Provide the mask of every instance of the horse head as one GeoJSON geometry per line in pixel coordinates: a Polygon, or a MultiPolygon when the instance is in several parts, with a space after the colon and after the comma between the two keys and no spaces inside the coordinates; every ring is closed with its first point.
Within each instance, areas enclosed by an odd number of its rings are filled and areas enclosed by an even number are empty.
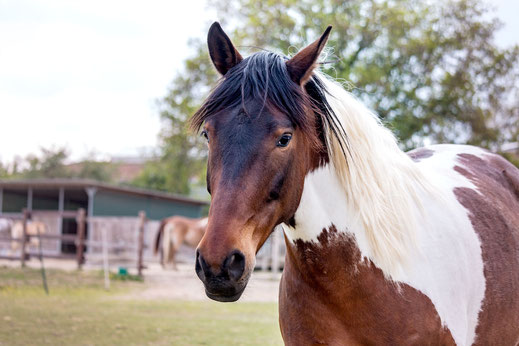
{"type": "Polygon", "coordinates": [[[291,224],[301,198],[306,174],[327,159],[325,145],[321,133],[322,124],[316,114],[318,110],[309,93],[317,92],[317,88],[311,88],[312,72],[329,35],[331,27],[317,40],[290,59],[274,53],[263,51],[254,54],[247,58],[242,57],[218,23],[213,23],[208,35],[209,52],[213,63],[222,76],[220,82],[193,117],[191,126],[196,130],[202,130],[202,134],[207,140],[209,151],[207,171],[207,188],[212,197],[207,230],[197,249],[196,272],[205,285],[207,297],[219,301],[236,301],[243,293],[255,264],[255,255],[278,224],[283,223],[291,224]]]}

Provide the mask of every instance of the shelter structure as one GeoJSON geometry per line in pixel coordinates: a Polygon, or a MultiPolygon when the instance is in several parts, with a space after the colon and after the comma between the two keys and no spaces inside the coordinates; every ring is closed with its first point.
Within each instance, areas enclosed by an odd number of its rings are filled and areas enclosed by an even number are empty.
{"type": "MultiPolygon", "coordinates": [[[[150,246],[160,219],[174,215],[181,215],[189,217],[200,217],[208,206],[208,202],[163,192],[126,186],[113,185],[92,180],[78,179],[26,179],[22,180],[0,180],[0,218],[20,218],[23,209],[27,209],[34,218],[44,222],[48,228],[48,233],[58,235],[72,235],[77,233],[77,222],[76,217],[78,209],[85,209],[87,216],[86,239],[86,262],[100,252],[103,232],[107,233],[111,251],[117,254],[126,249],[134,254],[138,237],[139,213],[144,212],[148,221],[145,234],[145,256],[151,260],[150,246]]],[[[76,252],[76,244],[57,240],[46,240],[43,244],[43,251],[49,255],[72,254],[76,252]]],[[[0,252],[7,251],[8,244],[0,242],[0,252]]]]}

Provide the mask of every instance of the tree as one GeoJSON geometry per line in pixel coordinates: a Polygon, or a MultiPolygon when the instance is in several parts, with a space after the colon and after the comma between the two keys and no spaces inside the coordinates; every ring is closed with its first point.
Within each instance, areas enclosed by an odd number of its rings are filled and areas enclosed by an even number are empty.
{"type": "Polygon", "coordinates": [[[92,154],[78,164],[73,167],[66,164],[69,154],[65,148],[61,147],[51,147],[49,148],[40,148],[41,153],[39,155],[33,154],[27,155],[25,159],[15,158],[11,164],[3,165],[0,162],[0,178],[14,179],[17,178],[25,179],[46,178],[77,178],[92,179],[107,182],[111,181],[114,173],[114,167],[111,163],[97,161],[92,154]]]}
{"type": "Polygon", "coordinates": [[[41,156],[37,156],[32,154],[27,156],[25,160],[27,168],[20,172],[20,178],[67,178],[71,176],[66,167],[65,164],[68,154],[65,148],[41,148],[41,156]]]}
{"type": "Polygon", "coordinates": [[[497,19],[491,19],[488,6],[477,0],[469,0],[430,2],[418,0],[351,0],[347,1],[327,0],[273,0],[258,2],[251,0],[230,0],[226,1],[212,1],[212,5],[218,9],[220,18],[231,18],[229,25],[234,27],[232,36],[245,45],[253,44],[285,52],[290,48],[288,44],[300,47],[319,36],[327,25],[334,26],[328,45],[334,50],[324,59],[335,63],[323,65],[325,72],[350,84],[353,93],[375,110],[392,128],[407,149],[422,144],[425,137],[433,142],[467,143],[497,149],[504,142],[517,140],[519,132],[519,46],[502,49],[495,44],[494,35],[502,25],[497,19]]]}
{"type": "Polygon", "coordinates": [[[96,160],[94,157],[88,157],[80,162],[80,169],[72,175],[76,178],[87,179],[92,179],[97,181],[108,182],[112,182],[115,172],[115,165],[111,163],[96,160]]]}
{"type": "MultiPolygon", "coordinates": [[[[468,143],[498,150],[502,143],[516,141],[519,134],[519,46],[503,49],[496,45],[494,38],[502,24],[492,16],[488,6],[477,0],[449,0],[436,3],[418,0],[267,0],[259,2],[254,0],[209,0],[209,5],[216,9],[220,20],[241,52],[246,56],[261,47],[284,53],[293,53],[319,36],[329,24],[334,27],[328,44],[329,48],[322,67],[324,72],[340,80],[358,97],[378,113],[383,120],[401,140],[403,149],[410,149],[426,142],[468,143]]],[[[161,152],[160,163],[148,168],[140,184],[180,193],[189,193],[190,179],[203,180],[206,149],[197,137],[187,133],[186,121],[198,107],[218,77],[209,59],[204,40],[192,40],[190,44],[195,48],[195,55],[186,61],[182,72],[176,76],[166,97],[159,103],[161,116],[164,121],[161,137],[161,152]]]]}
{"type": "Polygon", "coordinates": [[[167,174],[168,170],[164,162],[160,158],[157,160],[151,160],[147,162],[143,170],[129,185],[145,188],[165,191],[169,191],[167,184],[167,174]]]}
{"type": "Polygon", "coordinates": [[[205,142],[188,131],[187,122],[189,118],[199,106],[202,100],[207,94],[211,85],[215,83],[218,77],[208,57],[205,45],[200,41],[192,40],[191,44],[197,48],[195,56],[185,62],[184,70],[175,77],[168,93],[158,104],[160,115],[164,125],[160,134],[160,148],[161,154],[158,160],[149,162],[141,175],[131,183],[137,186],[157,189],[186,195],[190,193],[192,183],[201,184],[205,178],[205,162],[207,151],[205,142]]]}
{"type": "Polygon", "coordinates": [[[0,179],[7,178],[8,178],[10,174],[9,171],[9,167],[1,162],[0,163],[0,179]]]}

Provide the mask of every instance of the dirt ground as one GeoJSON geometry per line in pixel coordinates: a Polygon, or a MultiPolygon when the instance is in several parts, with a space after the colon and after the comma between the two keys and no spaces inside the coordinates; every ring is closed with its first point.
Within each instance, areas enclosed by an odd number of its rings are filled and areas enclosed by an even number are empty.
{"type": "MultiPolygon", "coordinates": [[[[145,284],[140,288],[120,297],[121,299],[154,300],[174,300],[197,301],[210,300],[205,296],[203,285],[196,275],[194,269],[194,264],[182,263],[178,263],[178,270],[164,270],[159,264],[151,263],[144,271],[144,280],[145,284]]],[[[280,273],[275,274],[268,272],[260,272],[256,271],[252,275],[251,279],[243,295],[239,302],[277,302],[278,298],[279,282],[281,275],[280,273]]],[[[76,270],[76,264],[74,261],[66,260],[44,259],[45,267],[49,268],[65,270],[76,270]]],[[[19,267],[21,262],[15,261],[0,260],[0,266],[19,267]]],[[[38,268],[41,266],[37,259],[32,259],[26,263],[29,267],[38,268]]],[[[100,271],[101,267],[87,267],[83,270],[93,270],[100,271]]],[[[118,268],[111,268],[111,272],[116,272],[118,268]]]]}
{"type": "MultiPolygon", "coordinates": [[[[154,265],[145,272],[145,281],[147,284],[147,288],[140,292],[135,292],[140,298],[149,299],[170,299],[193,300],[204,300],[209,299],[205,296],[203,285],[196,275],[194,269],[194,265],[184,264],[180,264],[177,271],[169,270],[165,271],[158,265],[154,265]]],[[[266,272],[254,272],[248,285],[240,301],[259,302],[277,302],[280,276],[266,272]]]]}

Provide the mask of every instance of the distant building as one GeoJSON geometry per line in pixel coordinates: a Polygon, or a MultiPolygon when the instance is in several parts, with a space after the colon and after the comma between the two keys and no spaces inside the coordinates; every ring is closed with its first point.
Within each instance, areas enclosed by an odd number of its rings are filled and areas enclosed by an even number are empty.
{"type": "MultiPolygon", "coordinates": [[[[158,226],[157,220],[174,215],[181,215],[189,217],[200,217],[207,208],[208,202],[162,192],[131,187],[127,187],[97,182],[92,180],[76,179],[26,179],[24,180],[0,180],[0,217],[20,218],[23,208],[34,212],[35,217],[47,225],[49,233],[58,235],[67,234],[77,234],[76,212],[80,208],[85,209],[89,220],[87,227],[87,236],[90,241],[99,235],[99,220],[106,220],[110,218],[114,237],[130,239],[130,243],[134,242],[135,228],[135,220],[128,223],[128,219],[137,220],[139,211],[144,211],[149,221],[148,223],[153,230],[146,234],[146,243],[151,244],[155,230],[158,226]]],[[[46,241],[43,251],[49,254],[74,253],[76,248],[74,244],[46,241]]],[[[0,249],[5,251],[9,244],[0,242],[0,249]]],[[[106,225],[108,221],[101,221],[106,225]]]]}
{"type": "Polygon", "coordinates": [[[89,216],[135,216],[141,210],[145,211],[148,218],[157,220],[168,216],[177,214],[192,217],[198,217],[208,202],[163,192],[138,188],[115,185],[82,179],[26,179],[22,180],[0,180],[0,214],[20,213],[24,207],[30,210],[52,210],[56,211],[73,210],[80,208],[86,209],[89,216]]]}

